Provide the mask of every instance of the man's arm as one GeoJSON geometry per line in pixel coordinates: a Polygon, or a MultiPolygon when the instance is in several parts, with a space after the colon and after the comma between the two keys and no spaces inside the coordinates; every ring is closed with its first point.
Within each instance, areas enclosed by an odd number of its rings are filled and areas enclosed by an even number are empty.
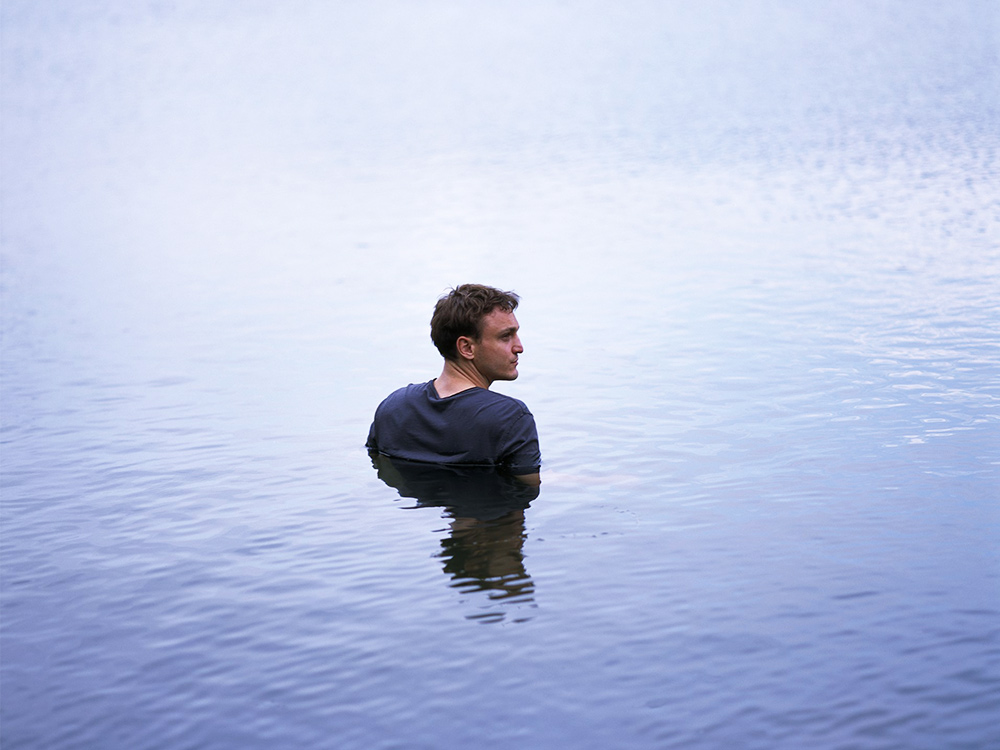
{"type": "Polygon", "coordinates": [[[540,486],[540,472],[541,458],[536,427],[533,416],[521,404],[522,412],[507,431],[503,440],[505,450],[502,463],[506,465],[509,474],[523,483],[535,487],[540,486]]]}

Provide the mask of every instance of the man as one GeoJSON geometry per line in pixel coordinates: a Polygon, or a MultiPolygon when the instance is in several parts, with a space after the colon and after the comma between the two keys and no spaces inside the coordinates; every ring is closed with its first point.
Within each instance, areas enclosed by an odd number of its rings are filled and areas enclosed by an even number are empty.
{"type": "Polygon", "coordinates": [[[528,484],[539,485],[541,460],[534,418],[522,401],[488,390],[494,381],[517,379],[518,356],[523,352],[514,311],[520,301],[516,294],[481,285],[463,284],[437,301],[431,322],[431,339],[445,360],[440,377],[423,384],[411,384],[392,393],[378,406],[366,445],[370,452],[400,459],[441,464],[495,466],[528,484]]]}

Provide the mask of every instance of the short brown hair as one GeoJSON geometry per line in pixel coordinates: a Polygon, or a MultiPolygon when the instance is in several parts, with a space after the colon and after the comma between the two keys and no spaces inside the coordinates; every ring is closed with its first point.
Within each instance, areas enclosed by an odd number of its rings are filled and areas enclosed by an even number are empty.
{"type": "Polygon", "coordinates": [[[458,338],[464,336],[478,339],[481,335],[481,320],[496,309],[512,312],[518,307],[519,297],[516,293],[478,284],[463,284],[451,290],[437,301],[431,321],[431,338],[436,347],[445,359],[458,359],[456,343],[458,338]]]}

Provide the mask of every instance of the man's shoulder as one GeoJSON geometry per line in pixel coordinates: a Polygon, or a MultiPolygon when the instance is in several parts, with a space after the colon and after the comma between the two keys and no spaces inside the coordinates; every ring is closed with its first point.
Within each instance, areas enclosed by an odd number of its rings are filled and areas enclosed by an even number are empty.
{"type": "Polygon", "coordinates": [[[530,410],[526,404],[520,399],[501,393],[490,392],[501,398],[502,402],[521,413],[527,414],[531,414],[530,410]]]}
{"type": "Polygon", "coordinates": [[[390,405],[412,400],[426,394],[428,388],[433,381],[423,383],[409,384],[399,388],[392,392],[382,401],[381,406],[390,405]]]}
{"type": "Polygon", "coordinates": [[[531,413],[527,406],[523,401],[508,395],[488,389],[481,388],[477,388],[461,393],[468,393],[470,399],[475,399],[479,401],[490,405],[502,410],[520,414],[530,414],[531,413]]]}
{"type": "Polygon", "coordinates": [[[471,388],[444,398],[439,397],[433,387],[434,380],[426,382],[406,385],[390,393],[382,402],[378,408],[376,414],[392,413],[402,409],[408,411],[412,410],[451,414],[457,417],[462,413],[475,412],[483,416],[489,414],[506,419],[511,419],[526,415],[531,416],[531,412],[523,401],[505,394],[483,388],[471,388]]]}

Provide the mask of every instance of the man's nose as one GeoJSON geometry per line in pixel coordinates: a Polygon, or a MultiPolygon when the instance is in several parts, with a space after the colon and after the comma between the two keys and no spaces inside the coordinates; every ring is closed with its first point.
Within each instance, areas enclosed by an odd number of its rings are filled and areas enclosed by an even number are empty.
{"type": "Polygon", "coordinates": [[[518,353],[523,352],[523,347],[519,338],[520,337],[515,337],[513,349],[518,353]]]}

